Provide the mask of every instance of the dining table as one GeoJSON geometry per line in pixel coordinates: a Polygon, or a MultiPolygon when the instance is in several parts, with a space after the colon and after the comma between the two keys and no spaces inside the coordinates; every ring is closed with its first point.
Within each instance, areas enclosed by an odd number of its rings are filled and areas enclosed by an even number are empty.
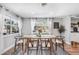
{"type": "MultiPolygon", "coordinates": [[[[56,36],[55,35],[41,35],[41,37],[38,36],[37,35],[23,35],[23,36],[19,37],[19,39],[22,39],[23,40],[23,45],[24,46],[23,49],[24,49],[24,53],[26,50],[25,46],[26,46],[26,41],[28,43],[29,40],[31,39],[33,39],[33,40],[38,40],[39,41],[39,45],[40,45],[41,40],[49,40],[50,41],[50,46],[52,44],[52,39],[53,41],[56,41],[54,40],[56,36]]],[[[18,38],[18,37],[17,38],[18,38]]]]}
{"type": "Polygon", "coordinates": [[[49,40],[50,42],[50,46],[52,46],[52,40],[54,40],[56,36],[52,35],[41,35],[41,37],[40,37],[36,35],[25,35],[23,36],[24,40],[23,39],[24,47],[24,52],[26,50],[25,45],[27,40],[27,44],[31,38],[31,40],[38,40],[39,45],[40,45],[42,40],[49,40]]]}

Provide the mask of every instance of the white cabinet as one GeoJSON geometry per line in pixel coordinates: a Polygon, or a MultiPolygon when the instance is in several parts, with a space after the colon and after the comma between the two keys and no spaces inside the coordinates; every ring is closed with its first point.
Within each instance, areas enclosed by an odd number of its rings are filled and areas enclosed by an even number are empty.
{"type": "Polygon", "coordinates": [[[1,39],[0,37],[1,42],[0,42],[1,44],[0,48],[1,46],[0,50],[0,54],[4,53],[5,52],[9,49],[13,47],[15,43],[15,41],[14,37],[20,34],[17,33],[16,34],[4,35],[1,39]]]}
{"type": "Polygon", "coordinates": [[[71,34],[71,41],[79,42],[79,33],[74,33],[76,32],[72,33],[71,34]]]}

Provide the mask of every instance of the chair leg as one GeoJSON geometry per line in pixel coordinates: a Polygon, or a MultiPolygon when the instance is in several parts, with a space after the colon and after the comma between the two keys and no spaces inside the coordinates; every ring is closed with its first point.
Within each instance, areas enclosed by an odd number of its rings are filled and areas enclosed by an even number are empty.
{"type": "Polygon", "coordinates": [[[51,51],[51,47],[49,48],[50,52],[50,56],[52,54],[51,51]]]}
{"type": "Polygon", "coordinates": [[[28,42],[26,42],[25,45],[25,52],[28,52],[28,42]]]}
{"type": "Polygon", "coordinates": [[[41,56],[43,54],[42,51],[42,41],[41,44],[41,56]]]}
{"type": "Polygon", "coordinates": [[[31,43],[31,44],[33,48],[33,40],[31,43]]]}
{"type": "Polygon", "coordinates": [[[27,55],[29,55],[29,38],[27,41],[27,55]]]}
{"type": "Polygon", "coordinates": [[[38,54],[39,42],[38,40],[37,42],[37,47],[36,56],[38,54]]]}
{"type": "Polygon", "coordinates": [[[22,51],[24,55],[23,44],[22,42],[22,44],[22,51]]]}
{"type": "Polygon", "coordinates": [[[55,45],[55,49],[57,52],[57,42],[55,45]]]}
{"type": "Polygon", "coordinates": [[[38,47],[37,45],[36,54],[37,56],[38,53],[38,47]]]}
{"type": "Polygon", "coordinates": [[[14,48],[14,54],[16,51],[16,44],[14,48]]]}
{"type": "Polygon", "coordinates": [[[50,44],[50,55],[52,55],[52,54],[53,42],[50,40],[52,39],[49,40],[50,44]]]}
{"type": "Polygon", "coordinates": [[[27,46],[26,42],[25,45],[25,51],[26,53],[27,46]]]}
{"type": "Polygon", "coordinates": [[[47,41],[45,39],[45,47],[47,47],[47,41]]]}
{"type": "Polygon", "coordinates": [[[27,55],[29,55],[29,48],[28,46],[27,55]]]}
{"type": "Polygon", "coordinates": [[[52,46],[53,53],[56,55],[56,51],[54,49],[54,43],[52,46]]]}
{"type": "Polygon", "coordinates": [[[63,48],[64,51],[64,44],[62,44],[63,48]]]}
{"type": "Polygon", "coordinates": [[[29,55],[29,42],[27,42],[27,55],[29,55]]]}

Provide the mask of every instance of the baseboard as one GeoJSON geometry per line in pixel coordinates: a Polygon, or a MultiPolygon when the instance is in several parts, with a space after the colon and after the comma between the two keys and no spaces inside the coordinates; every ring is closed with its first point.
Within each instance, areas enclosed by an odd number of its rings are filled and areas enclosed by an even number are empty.
{"type": "Polygon", "coordinates": [[[12,45],[1,52],[0,55],[1,55],[13,47],[14,47],[14,44],[12,45]]]}
{"type": "Polygon", "coordinates": [[[69,45],[71,45],[71,43],[66,41],[65,43],[69,45]]]}

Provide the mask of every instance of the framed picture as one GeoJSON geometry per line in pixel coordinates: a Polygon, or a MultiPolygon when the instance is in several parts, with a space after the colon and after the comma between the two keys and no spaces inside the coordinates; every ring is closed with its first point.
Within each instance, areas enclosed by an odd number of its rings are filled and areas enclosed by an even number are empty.
{"type": "Polygon", "coordinates": [[[59,27],[59,22],[54,22],[54,29],[58,29],[59,27]]]}

